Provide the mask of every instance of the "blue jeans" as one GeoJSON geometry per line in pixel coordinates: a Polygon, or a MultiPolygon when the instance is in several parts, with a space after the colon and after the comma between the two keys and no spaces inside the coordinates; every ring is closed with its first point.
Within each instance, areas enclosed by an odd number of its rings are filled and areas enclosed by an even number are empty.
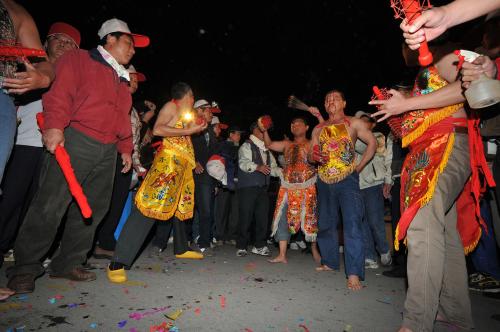
{"type": "Polygon", "coordinates": [[[334,184],[328,184],[318,179],[317,183],[319,216],[317,241],[320,249],[322,259],[321,263],[333,269],[339,269],[340,262],[337,226],[339,222],[339,208],[342,214],[343,222],[345,269],[346,276],[355,275],[364,280],[364,247],[362,231],[362,220],[364,213],[364,208],[359,186],[359,174],[353,173],[343,180],[334,184]]]}
{"type": "Polygon", "coordinates": [[[488,201],[483,199],[481,202],[481,215],[488,228],[488,233],[482,230],[481,238],[476,248],[471,254],[472,262],[477,272],[485,273],[494,277],[495,279],[500,280],[500,262],[498,258],[495,236],[492,225],[492,218],[488,201]]]}
{"type": "Polygon", "coordinates": [[[368,259],[377,260],[377,250],[379,254],[385,254],[390,250],[386,239],[386,235],[384,217],[384,207],[383,184],[378,185],[367,188],[361,190],[361,194],[363,199],[365,209],[365,213],[362,224],[363,226],[363,233],[365,249],[365,258],[368,259]]]}
{"type": "Polygon", "coordinates": [[[289,242],[291,237],[291,236],[288,224],[287,217],[288,203],[283,204],[280,220],[278,222],[278,227],[275,236],[275,240],[279,242],[280,241],[285,241],[289,242]]]}
{"type": "Polygon", "coordinates": [[[16,110],[15,106],[11,97],[1,90],[0,91],[0,184],[1,184],[5,168],[9,158],[14,142],[16,130],[16,110]]]}

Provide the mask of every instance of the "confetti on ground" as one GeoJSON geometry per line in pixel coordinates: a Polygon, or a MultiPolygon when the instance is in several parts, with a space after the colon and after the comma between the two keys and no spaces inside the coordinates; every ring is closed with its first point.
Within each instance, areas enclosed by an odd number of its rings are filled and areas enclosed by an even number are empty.
{"type": "Polygon", "coordinates": [[[245,270],[248,272],[253,271],[255,270],[257,265],[256,264],[255,262],[251,262],[245,265],[245,270]]]}
{"type": "Polygon", "coordinates": [[[22,309],[23,307],[21,304],[17,303],[0,303],[0,312],[4,312],[9,310],[12,309],[22,309]]]}
{"type": "Polygon", "coordinates": [[[166,314],[165,313],[165,317],[167,317],[167,318],[175,321],[177,319],[181,316],[183,312],[182,309],[178,309],[174,311],[166,314]]]}
{"type": "Polygon", "coordinates": [[[386,296],[382,299],[378,299],[375,301],[386,304],[391,304],[392,302],[390,297],[386,296]]]}
{"type": "Polygon", "coordinates": [[[166,311],[171,306],[166,306],[168,307],[163,307],[155,309],[151,311],[145,312],[144,313],[136,312],[129,314],[129,318],[136,320],[140,320],[145,317],[148,316],[150,316],[160,312],[166,311]]]}
{"type": "Polygon", "coordinates": [[[130,327],[129,332],[137,332],[139,331],[135,328],[131,328],[130,327]]]}
{"type": "Polygon", "coordinates": [[[225,296],[220,296],[220,304],[221,308],[225,308],[226,303],[226,299],[225,296]]]}
{"type": "Polygon", "coordinates": [[[198,308],[195,308],[194,313],[195,311],[195,314],[199,316],[201,314],[201,310],[198,306],[198,308]]]}
{"type": "Polygon", "coordinates": [[[253,332],[253,330],[249,328],[245,328],[245,330],[243,331],[248,332],[253,332]]]}
{"type": "Polygon", "coordinates": [[[78,307],[78,304],[74,303],[70,303],[72,304],[68,304],[68,308],[74,308],[78,307]]]}
{"type": "Polygon", "coordinates": [[[173,326],[174,325],[170,322],[162,322],[161,324],[157,325],[151,325],[149,331],[152,332],[169,332],[173,326]]]}
{"type": "Polygon", "coordinates": [[[117,325],[119,328],[123,328],[127,323],[127,320],[123,320],[123,321],[118,322],[117,325]]]}
{"type": "Polygon", "coordinates": [[[27,301],[29,299],[28,295],[24,294],[22,295],[20,295],[16,298],[19,299],[21,301],[27,301]]]}
{"type": "Polygon", "coordinates": [[[304,332],[309,332],[309,329],[303,324],[299,324],[299,328],[300,327],[304,329],[304,332]]]}
{"type": "Polygon", "coordinates": [[[348,324],[344,327],[344,328],[343,332],[352,332],[352,326],[348,324]]]}
{"type": "Polygon", "coordinates": [[[49,298],[49,300],[48,300],[50,304],[55,304],[56,303],[56,299],[54,298],[49,298]]]}
{"type": "Polygon", "coordinates": [[[89,326],[90,328],[95,329],[97,328],[97,323],[91,323],[89,326]]]}

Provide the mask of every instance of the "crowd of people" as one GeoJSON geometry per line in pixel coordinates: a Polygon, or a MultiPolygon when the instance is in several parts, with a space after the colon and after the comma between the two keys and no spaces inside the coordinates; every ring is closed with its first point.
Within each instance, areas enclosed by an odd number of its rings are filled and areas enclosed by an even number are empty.
{"type": "MultiPolygon", "coordinates": [[[[417,66],[415,52],[426,39],[434,56],[434,64],[420,68],[415,82],[396,83],[387,93],[388,99],[371,101],[373,112],[359,111],[353,116],[346,115],[347,99],[340,89],[329,90],[324,97],[325,118],[317,107],[306,108],[318,123],[309,123],[310,116],[293,118],[290,124],[291,139],[276,140],[271,137],[272,118],[260,115],[245,129],[219,122],[225,114],[215,101],[199,98],[187,83],[177,82],[171,87],[170,100],[160,108],[148,100],[134,100],[133,96],[146,77],[130,63],[137,49],[149,46],[148,36],[132,33],[126,22],[115,18],[105,21],[98,32],[99,44],[89,51],[80,49],[80,31],[66,22],[56,22],[50,28],[45,41],[46,60],[25,66],[25,71],[16,73],[17,61],[4,59],[0,63],[2,90],[0,94],[0,263],[10,259],[16,262],[5,271],[9,280],[6,288],[0,288],[0,299],[35,291],[35,280],[46,272],[52,277],[81,282],[96,280],[96,274],[89,269],[88,256],[108,260],[107,277],[111,283],[127,282],[127,273],[151,231],[155,232],[150,251],[160,255],[172,239],[176,259],[200,259],[217,254],[217,246],[234,245],[236,257],[252,254],[271,257],[271,246],[276,243],[278,254],[268,259],[269,263],[288,263],[287,249],[299,245],[312,254],[318,272],[340,271],[342,253],[348,290],[361,291],[366,269],[393,266],[382,274],[409,280],[401,331],[432,331],[436,319],[467,329],[473,327],[469,289],[500,293],[500,262],[496,251],[500,241],[500,222],[494,178],[500,177],[498,153],[498,104],[479,114],[468,106],[463,91],[483,75],[493,79],[499,79],[500,51],[500,1],[476,0],[456,0],[445,6],[427,10],[411,24],[405,20],[401,25],[406,43],[402,52],[408,66],[417,66]],[[487,13],[480,57],[464,64],[457,75],[456,45],[439,36],[450,27],[487,13]],[[93,215],[85,219],[55,155],[65,148],[93,215]],[[385,205],[390,205],[392,229],[388,242],[385,223],[385,205]],[[389,120],[390,134],[376,127],[383,120],[389,120]],[[273,183],[279,183],[275,200],[268,195],[273,183]],[[43,114],[44,125],[37,124],[37,114],[43,114]]],[[[25,47],[43,49],[32,16],[12,0],[0,0],[0,40],[16,40],[25,47]]]]}

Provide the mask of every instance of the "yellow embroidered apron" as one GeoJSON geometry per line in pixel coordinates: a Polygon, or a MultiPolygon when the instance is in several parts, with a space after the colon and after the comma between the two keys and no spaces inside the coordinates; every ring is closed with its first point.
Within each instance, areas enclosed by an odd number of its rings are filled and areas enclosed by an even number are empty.
{"type": "Polygon", "coordinates": [[[355,152],[353,144],[345,123],[327,125],[320,131],[319,140],[320,151],[328,154],[328,161],[318,167],[318,174],[321,180],[326,183],[331,184],[339,182],[345,178],[353,172],[355,168],[355,152]]]}
{"type": "MultiPolygon", "coordinates": [[[[174,215],[180,220],[185,220],[193,217],[194,201],[194,183],[192,170],[195,166],[194,150],[189,136],[176,136],[174,137],[165,137],[155,156],[153,163],[138,191],[135,198],[136,205],[143,215],[152,218],[160,220],[168,220],[174,215]]],[[[179,119],[175,125],[175,128],[184,128],[184,123],[179,119]]]]}

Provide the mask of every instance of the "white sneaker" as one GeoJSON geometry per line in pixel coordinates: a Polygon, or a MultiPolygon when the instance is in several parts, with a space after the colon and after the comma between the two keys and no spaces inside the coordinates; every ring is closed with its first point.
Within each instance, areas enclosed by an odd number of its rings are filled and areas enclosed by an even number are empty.
{"type": "Polygon", "coordinates": [[[383,254],[381,254],[381,261],[382,265],[387,266],[391,265],[392,261],[391,251],[389,250],[387,253],[383,254]]]}
{"type": "Polygon", "coordinates": [[[197,244],[198,244],[198,241],[200,237],[199,235],[194,239],[194,243],[197,244]]]}
{"type": "Polygon", "coordinates": [[[374,260],[370,259],[365,259],[365,269],[378,269],[379,267],[378,263],[374,260]]]}
{"type": "Polygon", "coordinates": [[[7,262],[13,262],[15,261],[14,257],[14,253],[13,249],[11,249],[6,253],[4,255],[4,261],[7,262]]]}
{"type": "Polygon", "coordinates": [[[302,249],[306,249],[306,247],[307,247],[305,242],[303,241],[297,241],[296,244],[302,249]]]}
{"type": "Polygon", "coordinates": [[[169,244],[173,244],[174,239],[173,236],[170,236],[167,243],[169,244]]]}
{"type": "Polygon", "coordinates": [[[265,247],[259,248],[253,247],[251,251],[251,252],[255,254],[264,256],[268,256],[270,255],[270,251],[268,247],[267,246],[263,246],[265,247]]]}
{"type": "Polygon", "coordinates": [[[42,264],[44,268],[48,268],[49,264],[50,266],[51,260],[50,258],[46,258],[42,264]]]}
{"type": "Polygon", "coordinates": [[[247,250],[245,249],[238,249],[236,253],[236,256],[241,257],[243,257],[247,255],[247,250]]]}
{"type": "Polygon", "coordinates": [[[290,242],[290,249],[293,250],[299,250],[299,247],[297,243],[296,242],[292,242],[291,244],[290,242]]]}
{"type": "Polygon", "coordinates": [[[344,253],[344,246],[340,245],[339,248],[339,253],[344,253]]]}

